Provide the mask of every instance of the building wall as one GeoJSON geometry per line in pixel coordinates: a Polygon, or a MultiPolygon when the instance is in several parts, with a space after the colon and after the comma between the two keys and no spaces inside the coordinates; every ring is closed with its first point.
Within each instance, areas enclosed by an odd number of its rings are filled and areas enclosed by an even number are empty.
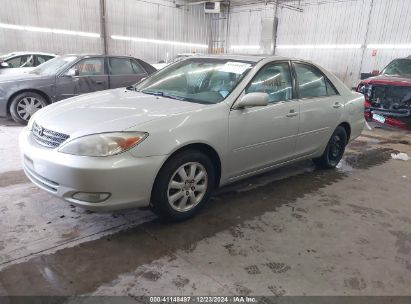
{"type": "MultiPolygon", "coordinates": [[[[147,1],[147,2],[132,0],[107,0],[107,14],[108,36],[114,35],[170,41],[177,42],[203,44],[208,46],[209,38],[208,39],[209,16],[205,14],[202,6],[198,5],[188,6],[177,8],[173,2],[167,1],[147,1]]],[[[151,43],[135,41],[126,41],[109,39],[109,52],[113,54],[128,54],[143,58],[149,62],[156,62],[163,60],[171,59],[179,53],[196,52],[202,53],[207,52],[208,47],[204,48],[157,43],[151,43]]]]}
{"type": "MultiPolygon", "coordinates": [[[[19,0],[0,0],[0,23],[35,27],[61,29],[66,30],[99,33],[100,29],[99,16],[99,0],[19,0]]],[[[0,53],[4,53],[14,51],[41,51],[61,54],[66,53],[88,52],[97,53],[101,52],[100,38],[96,38],[31,31],[10,29],[5,29],[0,27],[0,53]]]]}
{"type": "Polygon", "coordinates": [[[249,5],[233,6],[230,10],[229,19],[228,52],[249,54],[258,53],[262,53],[262,50],[255,47],[260,45],[262,37],[262,26],[263,18],[268,17],[274,17],[275,5],[271,4],[257,4],[255,5],[249,5]],[[248,48],[243,46],[249,46],[248,48]]]}
{"type": "MultiPolygon", "coordinates": [[[[286,56],[306,59],[318,63],[333,72],[350,87],[356,86],[359,81],[361,72],[370,72],[374,70],[380,70],[388,64],[393,58],[411,56],[411,0],[295,0],[279,6],[278,15],[279,21],[278,25],[276,54],[286,56]],[[396,45],[409,45],[405,48],[384,48],[378,47],[368,48],[371,44],[396,45]],[[317,48],[332,45],[354,45],[354,47],[344,48],[317,48]],[[297,45],[310,47],[296,48],[288,48],[297,45]]],[[[230,32],[229,44],[260,44],[260,37],[258,31],[262,18],[275,13],[273,5],[258,5],[236,7],[230,16],[230,25],[239,30],[230,32]],[[253,22],[243,22],[248,14],[253,16],[253,22]]],[[[258,53],[261,49],[247,50],[234,50],[230,48],[231,52],[258,53]]]]}
{"type": "MultiPolygon", "coordinates": [[[[138,0],[106,0],[106,27],[108,38],[108,50],[110,54],[129,55],[141,58],[151,63],[173,58],[176,54],[184,52],[206,52],[208,47],[202,48],[160,43],[164,40],[175,42],[188,42],[208,45],[209,16],[205,14],[201,5],[187,6],[177,8],[173,0],[156,0],[152,1],[138,0]],[[111,35],[161,40],[156,43],[117,40],[111,39],[111,35]]],[[[95,33],[100,34],[100,0],[0,0],[0,24],[10,24],[44,28],[95,33]]],[[[84,37],[76,35],[49,33],[38,31],[32,31],[12,29],[5,29],[0,26],[0,53],[15,51],[42,51],[60,54],[69,53],[102,53],[102,39],[98,37],[84,37]]]]}

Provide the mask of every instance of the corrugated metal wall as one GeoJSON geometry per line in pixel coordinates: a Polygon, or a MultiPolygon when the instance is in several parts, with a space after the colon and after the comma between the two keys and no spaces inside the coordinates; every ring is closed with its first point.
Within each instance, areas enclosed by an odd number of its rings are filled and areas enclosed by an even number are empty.
{"type": "MultiPolygon", "coordinates": [[[[277,45],[301,45],[360,44],[361,48],[331,49],[307,48],[303,49],[277,49],[276,54],[286,56],[301,58],[311,60],[323,66],[333,72],[349,86],[354,86],[359,82],[360,72],[370,72],[374,70],[380,70],[394,58],[411,55],[411,48],[398,49],[392,48],[365,48],[371,44],[411,44],[411,0],[295,0],[279,6],[278,16],[279,20],[277,36],[277,45]],[[377,51],[373,57],[373,50],[377,51]]],[[[261,25],[261,19],[269,14],[274,15],[275,11],[273,5],[256,4],[251,6],[241,6],[233,9],[230,18],[230,27],[236,29],[230,31],[230,44],[260,44],[259,30],[261,25]],[[252,17],[252,22],[249,22],[248,17],[252,17]]],[[[243,53],[257,52],[255,50],[239,50],[243,53]]],[[[233,52],[237,50],[229,49],[233,52]]]]}
{"type": "Polygon", "coordinates": [[[262,18],[274,15],[274,11],[275,5],[271,4],[258,4],[254,5],[248,5],[234,6],[230,9],[229,26],[229,52],[250,54],[261,52],[255,48],[236,48],[236,46],[246,46],[244,45],[253,46],[260,45],[262,26],[262,18]]]}
{"type": "MultiPolygon", "coordinates": [[[[167,0],[146,1],[142,0],[106,0],[106,15],[109,53],[113,54],[132,55],[143,59],[151,63],[173,58],[177,53],[199,51],[201,49],[190,47],[117,40],[110,39],[110,35],[127,36],[162,40],[208,44],[209,15],[205,15],[201,5],[176,8],[175,1],[167,0]]],[[[99,0],[0,0],[0,23],[87,32],[100,33],[100,19],[99,0]]],[[[52,52],[60,54],[69,53],[102,53],[102,43],[100,38],[86,37],[0,28],[0,53],[15,51],[37,51],[52,52]]],[[[201,52],[206,52],[208,48],[202,48],[201,52]]]]}
{"type": "MultiPolygon", "coordinates": [[[[166,1],[155,1],[147,2],[132,0],[107,0],[107,13],[108,35],[114,35],[182,42],[198,43],[208,45],[209,40],[208,35],[209,16],[205,14],[202,5],[188,6],[177,8],[173,3],[166,1]]],[[[143,58],[149,62],[156,62],[173,58],[177,53],[192,52],[206,52],[208,48],[200,48],[140,42],[132,41],[111,40],[109,44],[109,52],[113,54],[130,54],[138,57],[143,58]]]]}
{"type": "MultiPolygon", "coordinates": [[[[46,28],[52,28],[68,30],[99,33],[100,29],[99,16],[99,0],[4,0],[0,0],[0,23],[12,24],[46,28]]],[[[40,51],[58,53],[68,53],[87,52],[96,53],[101,52],[100,38],[81,37],[76,36],[19,30],[6,29],[0,28],[0,52],[3,53],[13,51],[40,51]]]]}

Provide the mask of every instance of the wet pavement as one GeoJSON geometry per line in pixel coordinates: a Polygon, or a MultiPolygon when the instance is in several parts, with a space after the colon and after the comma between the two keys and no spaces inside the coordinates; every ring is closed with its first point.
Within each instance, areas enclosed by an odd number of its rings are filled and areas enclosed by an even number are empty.
{"type": "MultiPolygon", "coordinates": [[[[411,156],[411,134],[373,128],[368,130],[348,147],[345,157],[336,170],[317,170],[309,160],[256,177],[242,181],[219,190],[200,214],[192,220],[180,223],[168,223],[159,220],[147,210],[136,209],[114,213],[91,213],[72,206],[36,188],[25,179],[18,161],[12,161],[0,167],[0,295],[128,295],[132,298],[141,295],[374,295],[411,295],[411,161],[391,160],[391,153],[404,152],[411,156]]],[[[11,134],[16,134],[19,128],[0,121],[0,142],[7,142],[9,151],[16,151],[16,143],[11,134]]],[[[0,150],[2,159],[8,152],[0,150]]]]}

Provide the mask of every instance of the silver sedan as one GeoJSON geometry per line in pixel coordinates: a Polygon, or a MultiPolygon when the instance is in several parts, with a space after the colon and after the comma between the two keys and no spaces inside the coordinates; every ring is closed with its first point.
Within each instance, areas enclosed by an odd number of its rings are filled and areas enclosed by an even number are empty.
{"type": "Polygon", "coordinates": [[[342,158],[346,144],[359,136],[364,126],[363,109],[364,96],[351,91],[333,75],[320,67],[308,62],[272,56],[197,56],[173,64],[154,74],[132,87],[99,92],[72,98],[49,106],[35,113],[19,138],[25,173],[37,186],[76,205],[98,211],[150,205],[157,214],[175,220],[185,219],[193,215],[204,205],[215,188],[248,177],[303,159],[312,159],[319,167],[334,168],[342,158]]]}

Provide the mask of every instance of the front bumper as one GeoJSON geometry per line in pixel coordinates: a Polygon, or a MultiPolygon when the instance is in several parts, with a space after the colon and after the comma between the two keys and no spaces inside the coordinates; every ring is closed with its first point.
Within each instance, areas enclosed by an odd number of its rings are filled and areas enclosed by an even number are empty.
{"type": "Polygon", "coordinates": [[[54,149],[44,148],[33,140],[29,130],[25,128],[20,135],[19,140],[24,170],[28,178],[40,188],[73,204],[95,211],[105,211],[136,207],[148,206],[150,199],[152,187],[157,173],[161,167],[167,156],[157,156],[137,158],[126,152],[112,157],[92,157],[78,156],[61,153],[54,149]],[[110,197],[103,202],[93,203],[77,200],[71,196],[77,192],[103,193],[110,193],[110,197]]]}
{"type": "Polygon", "coordinates": [[[385,124],[406,130],[411,131],[411,114],[410,110],[397,110],[399,111],[391,110],[383,110],[378,108],[374,108],[369,106],[370,107],[365,107],[364,115],[367,121],[375,121],[379,123],[385,124]]]}

